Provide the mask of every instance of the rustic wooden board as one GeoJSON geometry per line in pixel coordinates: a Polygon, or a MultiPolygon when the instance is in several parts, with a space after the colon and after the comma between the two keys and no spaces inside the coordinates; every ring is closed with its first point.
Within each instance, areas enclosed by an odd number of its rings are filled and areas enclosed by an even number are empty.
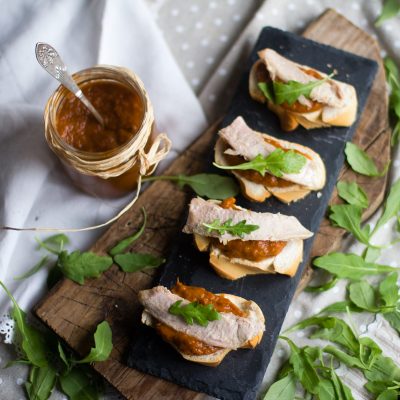
{"type": "MultiPolygon", "coordinates": [[[[124,365],[124,356],[140,311],[137,299],[137,291],[151,286],[156,273],[142,272],[131,274],[123,273],[115,265],[98,279],[88,281],[82,287],[69,280],[63,280],[37,305],[35,311],[38,317],[59,335],[73,349],[82,355],[89,350],[91,337],[96,325],[106,318],[112,324],[114,349],[108,361],[95,364],[95,369],[102,375],[128,399],[146,399],[162,397],[168,399],[201,399],[205,395],[188,390],[171,383],[141,373],[124,365]]],[[[384,72],[378,45],[373,39],[333,10],[329,10],[305,30],[304,36],[376,60],[379,64],[379,70],[364,112],[359,123],[353,141],[367,151],[381,169],[390,158],[390,132],[387,119],[387,102],[384,72]]],[[[141,196],[133,208],[116,222],[96,243],[90,250],[103,254],[119,240],[137,230],[141,223],[140,207],[145,206],[148,213],[147,229],[139,242],[131,250],[167,255],[169,247],[179,228],[181,216],[190,196],[170,182],[154,182],[141,196]]],[[[215,133],[217,124],[214,124],[179,157],[173,163],[166,173],[171,174],[182,173],[193,174],[204,170],[203,160],[208,152],[210,140],[215,133]]],[[[366,191],[371,201],[370,207],[365,211],[364,219],[372,214],[383,198],[387,178],[372,179],[358,176],[345,166],[341,173],[341,179],[348,181],[357,181],[366,191]]],[[[328,221],[324,220],[314,243],[312,255],[316,256],[339,248],[344,231],[330,226],[328,221]]],[[[340,202],[334,192],[331,200],[332,204],[340,202]]]]}

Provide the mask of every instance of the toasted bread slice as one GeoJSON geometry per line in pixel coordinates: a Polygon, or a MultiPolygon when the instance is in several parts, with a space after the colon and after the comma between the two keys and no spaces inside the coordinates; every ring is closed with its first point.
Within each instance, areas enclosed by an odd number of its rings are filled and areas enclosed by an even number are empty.
{"type": "MultiPolygon", "coordinates": [[[[169,343],[172,346],[179,352],[184,359],[207,366],[215,367],[219,365],[225,357],[232,349],[223,348],[211,354],[203,355],[190,355],[180,352],[173,344],[169,343]]],[[[251,307],[255,312],[258,320],[265,324],[265,318],[261,309],[256,303],[250,300],[247,300],[241,297],[229,294],[223,294],[223,296],[230,300],[234,304],[243,311],[247,310],[251,307]]],[[[263,335],[263,331],[260,331],[258,334],[243,344],[242,348],[255,348],[260,342],[263,335]]],[[[142,323],[151,327],[154,327],[157,321],[153,318],[151,314],[144,310],[141,319],[142,323]]]]}

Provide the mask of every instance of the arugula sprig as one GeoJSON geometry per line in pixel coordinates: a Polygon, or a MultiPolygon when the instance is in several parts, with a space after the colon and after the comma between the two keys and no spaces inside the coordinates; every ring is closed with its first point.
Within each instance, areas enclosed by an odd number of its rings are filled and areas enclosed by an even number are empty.
{"type": "Polygon", "coordinates": [[[247,224],[246,220],[240,221],[232,226],[232,219],[229,219],[222,223],[218,218],[209,223],[203,223],[202,225],[207,228],[208,232],[216,231],[218,234],[222,235],[226,233],[230,233],[231,235],[236,236],[243,238],[245,234],[248,234],[260,228],[258,225],[247,224]]]}
{"type": "Polygon", "coordinates": [[[187,185],[192,188],[195,193],[200,196],[218,200],[223,200],[230,197],[235,197],[239,192],[239,188],[234,179],[216,174],[201,173],[199,174],[189,176],[181,174],[169,176],[158,176],[146,177],[141,180],[145,182],[148,181],[167,180],[175,182],[178,186],[182,188],[187,185]]]}
{"type": "Polygon", "coordinates": [[[212,304],[204,305],[197,302],[192,302],[185,305],[181,305],[182,300],[178,300],[170,306],[168,312],[173,315],[180,316],[184,319],[187,324],[192,325],[195,323],[201,326],[206,327],[210,321],[213,321],[221,319],[221,315],[215,309],[212,304]]]}
{"type": "Polygon", "coordinates": [[[305,165],[307,161],[306,157],[292,150],[285,151],[278,148],[265,157],[260,154],[256,156],[253,160],[238,165],[230,166],[220,165],[214,162],[213,165],[220,169],[229,170],[254,170],[258,172],[263,176],[267,172],[277,177],[281,177],[285,174],[295,174],[299,173],[305,165]]]}
{"type": "Polygon", "coordinates": [[[73,400],[87,399],[94,400],[98,399],[100,391],[100,385],[96,383],[97,378],[85,364],[107,360],[113,347],[111,329],[107,321],[101,322],[97,327],[94,336],[94,346],[86,357],[80,360],[72,354],[67,354],[58,340],[56,334],[45,328],[39,329],[31,325],[27,321],[25,312],[21,309],[12,295],[4,284],[0,280],[0,285],[13,303],[13,309],[12,316],[16,323],[17,336],[21,342],[21,347],[24,359],[20,361],[29,366],[30,372],[25,388],[29,399],[44,400],[49,398],[54,388],[57,387],[73,400]]]}
{"type": "Polygon", "coordinates": [[[389,108],[393,130],[392,129],[391,145],[393,146],[399,142],[400,136],[400,88],[399,71],[394,61],[391,58],[387,57],[384,59],[384,63],[387,81],[390,89],[389,104],[389,108]]]}
{"type": "Polygon", "coordinates": [[[291,105],[297,101],[300,96],[305,96],[303,97],[309,98],[313,89],[319,86],[334,76],[334,73],[332,73],[322,79],[309,82],[304,84],[297,81],[292,80],[285,83],[281,82],[275,81],[269,83],[261,82],[257,83],[259,88],[267,99],[274,103],[279,105],[283,103],[288,103],[286,104],[291,105]]]}

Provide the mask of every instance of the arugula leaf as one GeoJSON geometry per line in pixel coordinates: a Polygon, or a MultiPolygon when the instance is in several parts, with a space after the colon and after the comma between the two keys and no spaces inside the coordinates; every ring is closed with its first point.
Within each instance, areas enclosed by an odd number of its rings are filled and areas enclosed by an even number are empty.
{"type": "Polygon", "coordinates": [[[108,256],[101,256],[91,252],[85,252],[81,253],[79,250],[69,253],[64,250],[59,255],[57,264],[61,269],[64,275],[68,278],[80,284],[83,284],[85,278],[95,278],[97,277],[111,266],[113,262],[112,258],[108,256]]]}
{"type": "Polygon", "coordinates": [[[340,278],[358,280],[362,279],[366,275],[375,275],[395,271],[397,268],[384,265],[366,262],[362,257],[355,254],[331,253],[330,254],[316,258],[313,262],[314,265],[331,273],[340,278]]]}
{"type": "Polygon", "coordinates": [[[65,375],[59,377],[61,387],[64,393],[68,396],[69,400],[99,400],[99,394],[96,386],[92,384],[92,381],[84,369],[80,368],[74,368],[65,375]]]}
{"type": "Polygon", "coordinates": [[[209,174],[203,173],[190,176],[182,175],[182,174],[174,176],[157,176],[142,178],[142,181],[170,180],[176,182],[181,187],[186,185],[190,186],[197,195],[213,199],[222,200],[231,197],[235,197],[239,192],[239,188],[234,179],[230,177],[223,176],[216,174],[209,174]]]}
{"type": "Polygon", "coordinates": [[[60,342],[58,341],[57,347],[58,349],[58,353],[60,358],[64,364],[68,371],[71,367],[71,365],[66,355],[60,342]]]}
{"type": "Polygon", "coordinates": [[[345,152],[347,161],[353,170],[358,173],[364,175],[372,177],[380,177],[384,176],[387,172],[390,163],[388,163],[384,169],[380,173],[378,170],[373,160],[361,149],[356,145],[350,142],[346,142],[345,152]]]}
{"type": "Polygon", "coordinates": [[[364,370],[365,366],[359,358],[355,356],[350,355],[334,346],[330,345],[327,345],[323,350],[324,352],[332,355],[345,364],[350,367],[354,367],[364,370]]]}
{"type": "Polygon", "coordinates": [[[300,173],[307,161],[306,157],[292,150],[285,151],[279,148],[278,148],[265,157],[260,154],[256,156],[253,160],[238,165],[230,166],[219,165],[215,163],[212,164],[220,169],[229,170],[254,170],[258,172],[263,176],[267,172],[277,177],[281,177],[285,174],[295,174],[300,173]]]}
{"type": "Polygon", "coordinates": [[[368,391],[374,394],[378,395],[386,390],[387,390],[387,386],[385,383],[381,382],[374,382],[370,381],[372,382],[367,382],[364,386],[368,391]]]}
{"type": "Polygon", "coordinates": [[[396,307],[399,300],[399,288],[397,285],[398,274],[394,272],[389,274],[388,274],[386,278],[381,281],[379,285],[379,289],[380,298],[386,307],[396,307]]]}
{"type": "Polygon", "coordinates": [[[13,280],[22,280],[27,278],[33,275],[46,265],[49,260],[49,257],[47,256],[43,256],[39,261],[39,262],[35,264],[32,268],[23,274],[13,278],[15,279],[13,280]]]}
{"type": "Polygon", "coordinates": [[[384,60],[385,71],[386,73],[386,78],[391,92],[389,98],[389,108],[394,117],[395,124],[392,133],[391,142],[391,146],[393,146],[399,142],[400,136],[400,89],[399,72],[395,62],[391,58],[387,57],[384,60]]]}
{"type": "Polygon", "coordinates": [[[375,22],[375,24],[377,27],[381,26],[384,21],[391,18],[396,16],[400,11],[400,4],[398,0],[385,0],[381,13],[375,22]]]}
{"type": "Polygon", "coordinates": [[[394,362],[391,358],[382,355],[378,355],[375,360],[375,361],[369,369],[365,369],[363,372],[367,380],[374,382],[384,382],[391,383],[395,380],[396,381],[400,381],[400,369],[394,362]]]}
{"type": "Polygon", "coordinates": [[[303,95],[304,97],[309,98],[311,93],[313,89],[319,86],[331,78],[335,74],[331,72],[331,74],[322,79],[309,82],[305,84],[295,81],[289,81],[285,83],[273,81],[273,87],[274,93],[275,103],[279,105],[285,102],[289,105],[291,105],[298,100],[299,97],[303,95]]]}
{"type": "Polygon", "coordinates": [[[333,370],[333,368],[330,369],[331,376],[331,380],[333,384],[336,394],[335,398],[339,400],[354,400],[350,389],[345,385],[343,383],[338,377],[337,375],[333,370]]]}
{"type": "Polygon", "coordinates": [[[356,306],[356,305],[349,301],[345,300],[346,301],[341,301],[333,303],[322,309],[317,315],[320,315],[326,313],[343,313],[349,311],[358,312],[362,312],[363,310],[356,306]]]}
{"type": "Polygon", "coordinates": [[[258,82],[257,86],[261,91],[265,97],[273,103],[275,103],[275,98],[273,84],[272,82],[268,83],[264,82],[258,82]]]}
{"type": "Polygon", "coordinates": [[[260,228],[258,225],[247,224],[245,219],[232,226],[232,219],[229,219],[222,224],[219,219],[216,219],[210,223],[203,223],[202,225],[206,227],[209,233],[215,231],[221,235],[225,234],[227,232],[234,236],[238,236],[243,238],[245,234],[248,234],[260,228]]]}
{"type": "Polygon", "coordinates": [[[40,239],[36,238],[35,238],[38,244],[37,250],[38,249],[43,248],[51,253],[58,255],[61,250],[63,249],[64,245],[69,244],[70,242],[69,238],[64,234],[57,234],[46,238],[45,240],[41,241],[40,239]]]}
{"type": "Polygon", "coordinates": [[[363,256],[364,260],[367,262],[374,262],[379,258],[381,253],[381,249],[379,248],[368,246],[365,250],[363,256]]]}
{"type": "Polygon", "coordinates": [[[384,60],[385,74],[386,72],[386,79],[389,86],[392,91],[396,89],[400,88],[400,78],[399,71],[394,60],[389,57],[385,57],[384,60]]]}
{"type": "Polygon", "coordinates": [[[181,306],[182,300],[179,300],[172,304],[169,308],[168,312],[173,315],[182,316],[186,323],[193,326],[193,323],[206,327],[209,321],[213,321],[221,319],[220,315],[211,304],[205,305],[200,304],[197,302],[192,302],[181,306]]]}
{"type": "Polygon", "coordinates": [[[143,222],[140,228],[136,233],[125,238],[116,244],[108,253],[112,256],[123,253],[128,247],[138,239],[140,238],[140,237],[143,233],[144,232],[147,220],[147,216],[146,211],[144,207],[142,207],[143,221],[143,222]]]}
{"type": "Polygon", "coordinates": [[[103,361],[107,360],[111,353],[113,347],[112,340],[112,332],[110,327],[107,321],[103,321],[98,325],[94,335],[95,347],[91,348],[90,353],[86,357],[76,363],[87,363],[103,361]]]}
{"type": "Polygon", "coordinates": [[[290,363],[293,367],[293,372],[300,381],[303,387],[309,392],[316,395],[318,388],[319,378],[315,368],[312,363],[308,355],[301,349],[296,346],[289,338],[282,336],[279,337],[284,340],[288,343],[291,350],[291,354],[289,360],[290,363]]]}
{"type": "Polygon", "coordinates": [[[348,286],[350,300],[358,307],[365,310],[375,313],[380,310],[376,305],[376,295],[374,290],[372,286],[368,282],[364,281],[352,283],[348,286]]]}
{"type": "Polygon", "coordinates": [[[318,292],[318,293],[326,291],[334,287],[338,281],[338,279],[335,275],[333,278],[324,284],[319,286],[308,286],[303,290],[306,292],[311,292],[313,293],[318,292]]]}
{"type": "Polygon", "coordinates": [[[369,204],[368,198],[365,192],[357,183],[353,182],[348,183],[346,182],[338,182],[337,185],[338,195],[350,204],[363,208],[367,208],[369,204]]]}
{"type": "Polygon", "coordinates": [[[398,400],[398,398],[399,392],[395,390],[386,390],[380,394],[379,395],[376,400],[398,400]]]}
{"type": "Polygon", "coordinates": [[[274,400],[278,399],[283,400],[293,400],[295,395],[296,383],[293,373],[289,373],[288,375],[272,384],[269,388],[267,392],[262,398],[264,400],[274,400]]]}
{"type": "Polygon", "coordinates": [[[382,226],[387,223],[390,219],[394,217],[400,213],[400,177],[392,186],[388,195],[385,202],[384,210],[375,227],[372,233],[374,233],[382,226]]]}
{"type": "Polygon", "coordinates": [[[343,205],[334,205],[330,207],[331,215],[330,213],[329,217],[334,226],[340,227],[350,232],[362,243],[368,245],[369,243],[369,234],[366,230],[361,228],[361,219],[362,209],[354,205],[347,204],[343,205]]]}
{"type": "Polygon", "coordinates": [[[392,327],[394,329],[400,334],[400,312],[398,311],[391,311],[393,312],[388,312],[383,314],[384,317],[389,323],[392,327]]]}
{"type": "Polygon", "coordinates": [[[56,382],[57,373],[53,366],[49,365],[43,367],[33,366],[30,371],[29,380],[25,385],[26,391],[30,400],[47,400],[50,396],[55,386],[56,382]]]}
{"type": "Polygon", "coordinates": [[[149,268],[154,268],[158,267],[164,263],[165,259],[151,254],[135,253],[127,253],[125,254],[119,254],[114,257],[115,263],[125,272],[134,272],[149,268]]]}
{"type": "Polygon", "coordinates": [[[12,316],[16,323],[16,325],[22,341],[21,347],[27,359],[34,365],[38,367],[46,367],[48,363],[46,355],[47,349],[43,336],[39,331],[26,323],[26,314],[18,305],[16,301],[5,285],[0,280],[0,286],[2,287],[13,304],[12,316]]]}

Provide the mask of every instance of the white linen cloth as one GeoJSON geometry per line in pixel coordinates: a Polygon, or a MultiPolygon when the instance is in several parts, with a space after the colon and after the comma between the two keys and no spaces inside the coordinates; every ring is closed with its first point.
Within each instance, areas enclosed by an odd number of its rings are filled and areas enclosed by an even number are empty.
{"type": "MultiPolygon", "coordinates": [[[[400,24],[398,19],[391,20],[378,29],[372,25],[381,6],[380,0],[255,0],[243,2],[236,0],[216,1],[190,0],[132,0],[62,0],[56,1],[0,0],[0,225],[76,227],[100,223],[114,215],[129,199],[111,200],[95,199],[74,188],[57,159],[48,148],[44,140],[43,111],[46,100],[57,86],[56,82],[38,66],[33,52],[36,41],[47,41],[57,49],[72,73],[99,63],[122,65],[135,71],[143,80],[152,100],[159,129],[168,133],[173,142],[171,157],[182,151],[206,126],[205,111],[211,123],[229,102],[235,80],[262,26],[269,25],[293,31],[301,29],[328,7],[333,7],[379,39],[390,55],[395,55],[399,43],[400,24]]],[[[34,233],[0,232],[0,278],[9,288],[23,308],[27,310],[44,294],[47,271],[42,271],[25,281],[15,282],[12,278],[28,270],[40,256],[35,250],[34,233]]],[[[293,302],[284,325],[289,326],[344,296],[345,286],[342,281],[338,287],[319,295],[303,293],[293,302]]],[[[380,320],[369,326],[374,319],[369,317],[356,323],[360,333],[368,330],[388,354],[399,363],[399,337],[380,320]],[[388,342],[395,343],[391,350],[388,342]]],[[[0,397],[8,399],[24,398],[21,385],[26,378],[26,368],[17,366],[0,372],[0,397]]],[[[287,354],[285,345],[279,341],[267,372],[266,381],[270,383],[287,354]]],[[[102,232],[95,231],[70,235],[73,248],[86,249],[102,232]]],[[[400,245],[385,251],[379,262],[397,265],[400,245]]],[[[387,243],[395,236],[390,224],[380,230],[378,240],[387,243]]],[[[400,157],[396,152],[391,173],[391,181],[399,177],[400,157]]],[[[8,311],[10,303],[0,290],[0,316],[8,311]]],[[[360,386],[358,375],[346,374],[349,386],[360,386]]],[[[0,342],[0,368],[4,365],[8,356],[0,342]]],[[[305,345],[304,332],[300,331],[293,337],[299,345],[305,345]]],[[[358,388],[354,398],[369,399],[364,390],[358,388]]],[[[64,398],[57,393],[51,398],[64,398]]],[[[356,245],[350,251],[360,250],[356,245]]]]}

